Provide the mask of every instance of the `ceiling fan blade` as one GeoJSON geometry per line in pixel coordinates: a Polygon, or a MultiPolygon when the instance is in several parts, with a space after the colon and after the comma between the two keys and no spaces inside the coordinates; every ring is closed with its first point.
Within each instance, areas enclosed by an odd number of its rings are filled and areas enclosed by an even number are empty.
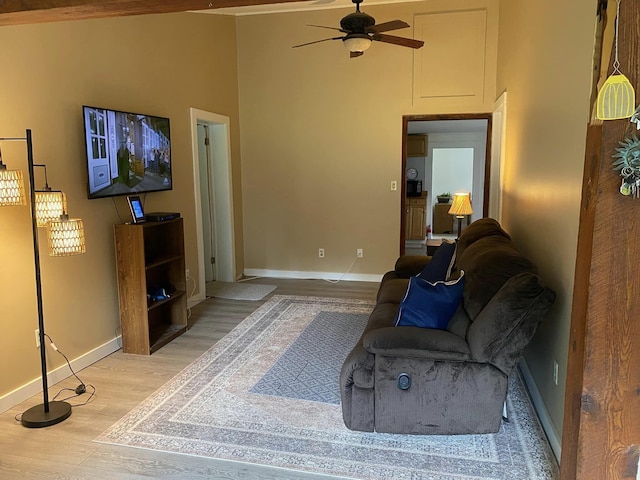
{"type": "Polygon", "coordinates": [[[331,37],[333,38],[328,38],[320,40],[310,42],[297,45],[295,45],[291,48],[295,48],[309,45],[323,42],[333,40],[340,40],[344,37],[331,37]]]}
{"type": "Polygon", "coordinates": [[[379,33],[394,30],[407,28],[411,26],[404,21],[398,20],[391,21],[375,25],[367,28],[367,32],[374,33],[379,33]]]}
{"type": "Polygon", "coordinates": [[[373,40],[417,49],[422,47],[424,45],[424,41],[411,39],[407,38],[390,35],[382,34],[374,34],[372,37],[373,40]]]}
{"type": "Polygon", "coordinates": [[[350,52],[350,58],[354,58],[360,56],[361,56],[365,53],[360,51],[356,51],[354,52],[350,52]]]}
{"type": "Polygon", "coordinates": [[[315,27],[328,29],[335,30],[345,33],[350,33],[342,29],[335,27],[324,26],[320,25],[308,24],[306,25],[309,26],[315,27]]]}

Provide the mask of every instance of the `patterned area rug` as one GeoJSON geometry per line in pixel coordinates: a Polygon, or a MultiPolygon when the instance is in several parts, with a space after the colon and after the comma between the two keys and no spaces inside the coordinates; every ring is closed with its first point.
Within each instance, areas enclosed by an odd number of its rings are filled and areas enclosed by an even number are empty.
{"type": "Polygon", "coordinates": [[[267,295],[276,289],[276,286],[269,285],[227,282],[216,281],[206,283],[206,293],[207,297],[212,297],[236,300],[250,300],[254,301],[261,300],[267,295]]]}
{"type": "Polygon", "coordinates": [[[557,465],[518,375],[512,376],[507,404],[510,418],[495,435],[415,436],[353,432],[344,427],[339,403],[338,374],[344,359],[359,337],[373,305],[366,301],[276,295],[259,308],[212,348],[98,438],[100,442],[259,464],[363,480],[457,480],[558,479],[557,465]]]}

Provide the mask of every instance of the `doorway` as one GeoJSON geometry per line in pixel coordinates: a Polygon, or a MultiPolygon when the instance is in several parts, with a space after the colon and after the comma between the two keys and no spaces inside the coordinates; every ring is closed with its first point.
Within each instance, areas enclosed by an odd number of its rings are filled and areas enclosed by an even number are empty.
{"type": "Polygon", "coordinates": [[[214,175],[212,157],[212,148],[210,128],[210,124],[197,122],[198,144],[198,154],[200,174],[200,194],[201,200],[203,237],[204,259],[203,267],[205,276],[205,283],[215,281],[217,277],[216,250],[215,211],[215,204],[214,175]]]}
{"type": "Polygon", "coordinates": [[[433,242],[457,238],[457,227],[452,216],[448,215],[448,200],[437,197],[447,193],[470,192],[474,213],[464,219],[463,226],[475,220],[488,215],[490,186],[492,114],[458,114],[453,115],[412,115],[403,117],[402,185],[401,208],[400,254],[428,254],[427,243],[431,238],[433,242]],[[415,187],[410,187],[411,193],[407,193],[407,181],[420,182],[422,188],[421,199],[415,199],[415,187]],[[421,202],[419,220],[415,214],[415,205],[421,202]],[[411,148],[419,138],[422,149],[411,148]],[[417,220],[420,226],[413,225],[417,220]]]}
{"type": "Polygon", "coordinates": [[[204,300],[206,293],[206,282],[214,280],[232,282],[236,280],[235,247],[230,147],[229,117],[191,108],[190,112],[191,118],[194,184],[195,215],[198,259],[198,277],[196,281],[198,292],[192,299],[196,302],[204,300]]]}

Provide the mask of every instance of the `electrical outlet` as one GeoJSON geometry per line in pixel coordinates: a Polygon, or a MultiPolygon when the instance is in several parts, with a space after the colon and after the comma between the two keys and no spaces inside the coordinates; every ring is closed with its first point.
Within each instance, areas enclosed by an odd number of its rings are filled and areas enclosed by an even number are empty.
{"type": "Polygon", "coordinates": [[[318,257],[320,258],[324,258],[325,256],[325,250],[323,248],[319,248],[318,253],[318,257]]]}
{"type": "Polygon", "coordinates": [[[391,181],[390,188],[391,191],[397,191],[397,181],[391,181]]]}
{"type": "Polygon", "coordinates": [[[40,346],[40,336],[39,329],[35,329],[35,340],[36,348],[39,348],[40,346]]]}
{"type": "Polygon", "coordinates": [[[358,248],[357,251],[357,258],[363,258],[363,250],[362,248],[358,248]]]}
{"type": "Polygon", "coordinates": [[[553,365],[553,377],[554,383],[557,387],[558,383],[558,369],[559,367],[557,362],[554,358],[553,365]]]}
{"type": "Polygon", "coordinates": [[[188,269],[186,269],[186,277],[189,278],[190,278],[190,270],[188,269]]]}

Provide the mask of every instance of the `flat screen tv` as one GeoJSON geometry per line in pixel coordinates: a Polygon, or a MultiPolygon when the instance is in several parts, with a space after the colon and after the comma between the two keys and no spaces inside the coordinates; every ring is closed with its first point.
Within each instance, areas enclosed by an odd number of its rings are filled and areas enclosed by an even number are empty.
{"type": "Polygon", "coordinates": [[[83,113],[87,164],[88,198],[92,199],[168,190],[172,190],[172,177],[170,123],[168,118],[154,116],[87,106],[83,106],[83,113]]]}

